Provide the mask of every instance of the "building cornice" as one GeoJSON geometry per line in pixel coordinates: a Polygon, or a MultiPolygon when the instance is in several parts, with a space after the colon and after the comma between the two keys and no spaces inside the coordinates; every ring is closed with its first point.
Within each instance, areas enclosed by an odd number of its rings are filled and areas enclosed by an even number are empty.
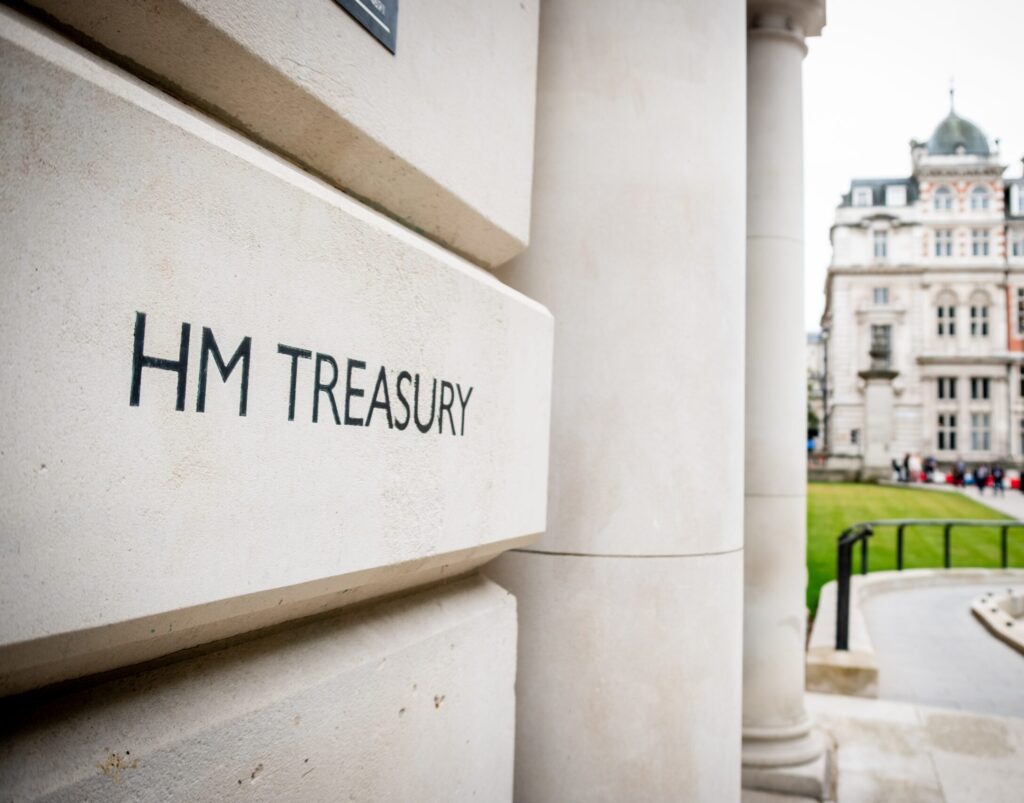
{"type": "Polygon", "coordinates": [[[856,221],[841,222],[837,222],[832,225],[830,232],[838,228],[869,228],[873,222],[889,222],[895,230],[895,228],[913,227],[923,225],[921,220],[908,219],[892,213],[886,213],[876,212],[865,215],[856,221]]]}
{"type": "Polygon", "coordinates": [[[932,180],[939,177],[945,180],[953,180],[960,178],[983,176],[997,178],[1001,178],[1006,169],[1004,165],[980,164],[976,165],[919,165],[912,175],[919,180],[924,179],[932,180]]]}
{"type": "Polygon", "coordinates": [[[960,366],[964,365],[973,366],[981,365],[1002,366],[1024,363],[1024,354],[1004,352],[999,354],[989,355],[947,355],[925,354],[919,355],[916,359],[917,364],[924,366],[960,366]]]}
{"type": "Polygon", "coordinates": [[[917,266],[904,264],[895,266],[873,265],[832,266],[827,269],[826,281],[833,276],[881,276],[933,274],[941,276],[947,276],[955,274],[965,274],[965,278],[975,280],[988,278],[992,281],[997,281],[1007,274],[1024,274],[1024,265],[964,265],[938,266],[928,265],[917,266]]]}

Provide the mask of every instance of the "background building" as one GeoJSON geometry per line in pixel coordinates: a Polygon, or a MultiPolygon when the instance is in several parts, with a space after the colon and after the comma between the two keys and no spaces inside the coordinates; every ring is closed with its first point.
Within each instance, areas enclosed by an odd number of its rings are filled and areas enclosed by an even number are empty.
{"type": "Polygon", "coordinates": [[[874,468],[886,467],[891,457],[912,453],[950,461],[960,456],[969,461],[1018,459],[1024,452],[1024,234],[1024,178],[1006,178],[997,139],[993,144],[979,127],[957,114],[952,107],[926,143],[911,142],[912,173],[908,178],[854,179],[836,212],[832,233],[833,257],[828,273],[823,327],[828,331],[829,445],[833,455],[857,456],[874,468]]]}
{"type": "Polygon", "coordinates": [[[808,450],[818,454],[824,453],[826,449],[824,404],[824,396],[827,389],[825,378],[826,360],[826,340],[822,332],[812,332],[807,334],[807,381],[808,403],[808,450]]]}

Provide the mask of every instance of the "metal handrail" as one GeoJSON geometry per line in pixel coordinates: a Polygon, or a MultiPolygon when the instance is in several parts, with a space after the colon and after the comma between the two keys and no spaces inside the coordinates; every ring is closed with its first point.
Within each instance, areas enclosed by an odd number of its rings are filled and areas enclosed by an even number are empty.
{"type": "Polygon", "coordinates": [[[1019,520],[981,519],[887,519],[859,522],[849,527],[840,534],[837,543],[837,601],[836,624],[836,650],[849,650],[849,610],[853,568],[853,549],[856,544],[860,543],[860,574],[868,574],[869,541],[877,527],[895,527],[897,531],[896,556],[896,571],[904,570],[904,537],[906,528],[910,526],[943,527],[943,568],[951,569],[951,536],[953,527],[974,527],[997,528],[1001,529],[1001,568],[1008,569],[1008,533],[1011,528],[1024,528],[1024,521],[1019,520]]]}

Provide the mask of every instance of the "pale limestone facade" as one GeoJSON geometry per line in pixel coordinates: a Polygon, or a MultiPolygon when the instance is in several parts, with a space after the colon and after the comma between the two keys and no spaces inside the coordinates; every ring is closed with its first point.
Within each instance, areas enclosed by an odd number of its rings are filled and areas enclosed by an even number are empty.
{"type": "Polygon", "coordinates": [[[838,209],[832,231],[833,255],[826,286],[826,309],[822,320],[828,343],[829,445],[831,454],[867,458],[876,468],[906,454],[933,455],[940,461],[1020,461],[1024,451],[1024,179],[1010,177],[998,147],[981,130],[952,111],[926,143],[912,143],[912,169],[909,178],[854,180],[838,209]],[[890,368],[898,373],[883,389],[862,374],[869,367],[872,333],[890,342],[890,368]],[[883,408],[870,409],[871,394],[883,408]]]}
{"type": "Polygon", "coordinates": [[[822,751],[803,705],[803,465],[799,447],[806,413],[800,378],[801,183],[776,178],[801,172],[800,113],[804,38],[822,31],[823,1],[651,3],[630,15],[616,1],[402,4],[394,54],[334,2],[41,1],[0,10],[0,225],[2,232],[0,480],[5,492],[0,534],[0,696],[6,697],[0,787],[13,800],[646,800],[739,801],[741,785],[821,792],[822,751]],[[747,505],[710,476],[741,477],[747,467],[747,505]],[[748,241],[735,212],[747,208],[748,241]],[[780,448],[772,473],[757,470],[780,448]]]}

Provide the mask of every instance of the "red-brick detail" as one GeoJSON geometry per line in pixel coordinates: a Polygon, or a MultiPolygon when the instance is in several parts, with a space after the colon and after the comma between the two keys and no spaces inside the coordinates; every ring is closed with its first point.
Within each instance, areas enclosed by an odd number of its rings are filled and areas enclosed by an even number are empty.
{"type": "Polygon", "coordinates": [[[1007,316],[1007,347],[1009,352],[1024,352],[1024,338],[1017,334],[1018,321],[1017,320],[1016,299],[1017,287],[1009,285],[1006,288],[1007,316]]]}

